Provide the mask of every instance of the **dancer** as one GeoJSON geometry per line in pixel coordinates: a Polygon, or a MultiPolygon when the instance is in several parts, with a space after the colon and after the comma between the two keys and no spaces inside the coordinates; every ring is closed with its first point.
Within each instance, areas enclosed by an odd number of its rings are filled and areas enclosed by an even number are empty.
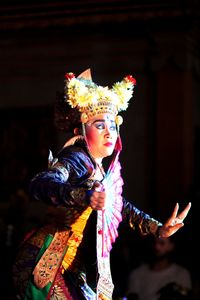
{"type": "Polygon", "coordinates": [[[37,174],[32,180],[30,186],[30,192],[34,198],[47,203],[51,208],[51,218],[29,236],[22,245],[16,260],[13,270],[18,299],[81,299],[112,299],[113,287],[110,268],[109,254],[118,234],[118,225],[123,220],[127,221],[133,228],[138,227],[142,234],[150,234],[160,237],[167,237],[173,234],[183,226],[183,222],[190,208],[190,202],[181,213],[177,203],[171,216],[166,223],[162,224],[138,209],[130,202],[123,198],[122,193],[123,181],[120,173],[121,169],[119,158],[121,143],[119,128],[123,121],[118,112],[125,110],[128,106],[129,101],[132,97],[136,81],[130,74],[121,81],[114,84],[111,88],[99,86],[92,81],[90,68],[77,77],[72,73],[66,73],[65,78],[65,84],[63,96],[57,106],[55,117],[56,124],[67,133],[72,132],[73,136],[68,140],[55,158],[50,154],[48,169],[37,174]],[[102,166],[103,158],[111,157],[107,170],[102,166]]]}

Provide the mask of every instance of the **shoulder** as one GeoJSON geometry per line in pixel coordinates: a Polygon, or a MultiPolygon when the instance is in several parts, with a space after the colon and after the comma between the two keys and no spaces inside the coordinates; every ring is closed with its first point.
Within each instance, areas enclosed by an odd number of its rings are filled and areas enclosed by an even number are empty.
{"type": "Polygon", "coordinates": [[[74,145],[70,145],[72,146],[69,146],[62,148],[60,152],[58,153],[57,157],[59,160],[64,159],[80,162],[80,163],[83,162],[87,161],[91,163],[93,163],[92,162],[89,156],[85,150],[85,149],[79,146],[74,145]]]}
{"type": "Polygon", "coordinates": [[[173,263],[172,266],[174,270],[178,273],[183,274],[189,274],[190,273],[188,269],[181,265],[176,263],[173,263]]]}
{"type": "Polygon", "coordinates": [[[74,172],[82,176],[85,174],[92,174],[93,170],[94,170],[95,166],[92,160],[87,152],[83,147],[76,145],[72,145],[70,146],[65,147],[58,153],[57,157],[58,161],[65,166],[70,173],[74,173],[74,172]]]}
{"type": "Polygon", "coordinates": [[[192,280],[190,271],[185,267],[181,265],[174,263],[173,262],[173,267],[174,271],[173,272],[175,276],[178,283],[183,285],[184,286],[185,286],[190,289],[192,286],[192,280]]]}

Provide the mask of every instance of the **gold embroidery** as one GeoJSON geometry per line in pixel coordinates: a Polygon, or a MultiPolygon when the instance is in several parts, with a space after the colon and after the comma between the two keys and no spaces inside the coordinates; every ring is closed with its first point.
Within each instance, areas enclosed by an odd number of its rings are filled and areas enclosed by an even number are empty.
{"type": "Polygon", "coordinates": [[[61,261],[63,257],[63,253],[66,247],[66,243],[69,236],[69,231],[64,231],[62,232],[56,232],[54,237],[50,245],[46,250],[40,259],[35,268],[33,272],[35,285],[40,289],[45,287],[49,282],[53,282],[53,280],[55,276],[60,265],[61,261]]]}
{"type": "Polygon", "coordinates": [[[72,234],[68,240],[67,245],[67,251],[62,262],[62,265],[65,270],[70,267],[76,255],[77,249],[81,242],[83,237],[83,234],[82,234],[87,222],[88,218],[92,211],[92,207],[88,207],[79,217],[72,225],[72,234]]]}

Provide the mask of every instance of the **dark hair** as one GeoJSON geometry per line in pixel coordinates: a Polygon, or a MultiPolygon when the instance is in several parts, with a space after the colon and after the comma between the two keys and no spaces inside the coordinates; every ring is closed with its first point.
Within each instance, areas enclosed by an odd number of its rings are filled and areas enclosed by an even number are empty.
{"type": "Polygon", "coordinates": [[[56,127],[61,130],[66,132],[67,133],[72,133],[75,128],[79,128],[81,127],[80,116],[80,112],[75,108],[73,108],[65,101],[65,97],[64,93],[57,92],[56,98],[56,102],[54,108],[54,122],[56,127]]]}

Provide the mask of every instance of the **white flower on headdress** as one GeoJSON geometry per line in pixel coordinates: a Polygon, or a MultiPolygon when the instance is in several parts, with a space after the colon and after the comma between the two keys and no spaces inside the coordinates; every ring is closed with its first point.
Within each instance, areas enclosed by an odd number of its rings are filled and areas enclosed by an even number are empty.
{"type": "Polygon", "coordinates": [[[67,101],[72,108],[77,107],[80,111],[84,111],[84,109],[90,106],[95,106],[99,102],[103,103],[102,101],[108,102],[116,107],[118,111],[124,110],[128,107],[128,103],[131,98],[133,94],[133,90],[135,83],[136,85],[136,80],[130,75],[127,76],[120,82],[115,83],[111,90],[107,87],[98,86],[89,80],[84,80],[79,78],[75,78],[74,73],[68,73],[64,76],[66,76],[66,84],[65,88],[66,88],[65,92],[67,96],[67,101]]]}
{"type": "Polygon", "coordinates": [[[84,107],[88,105],[88,104],[91,100],[92,96],[87,86],[85,86],[85,84],[79,80],[75,78],[72,78],[69,82],[67,86],[67,91],[68,97],[67,102],[73,107],[78,107],[76,106],[83,107],[84,107]]]}
{"type": "Polygon", "coordinates": [[[99,101],[102,100],[100,101],[105,100],[111,102],[114,104],[115,101],[114,101],[113,97],[114,95],[112,91],[107,87],[98,86],[96,89],[95,93],[96,93],[97,98],[99,101]]]}
{"type": "Polygon", "coordinates": [[[128,107],[129,100],[130,100],[133,94],[133,84],[132,86],[131,82],[128,82],[124,80],[123,81],[115,83],[113,86],[113,89],[118,97],[118,99],[117,106],[119,111],[124,110],[128,107]]]}

